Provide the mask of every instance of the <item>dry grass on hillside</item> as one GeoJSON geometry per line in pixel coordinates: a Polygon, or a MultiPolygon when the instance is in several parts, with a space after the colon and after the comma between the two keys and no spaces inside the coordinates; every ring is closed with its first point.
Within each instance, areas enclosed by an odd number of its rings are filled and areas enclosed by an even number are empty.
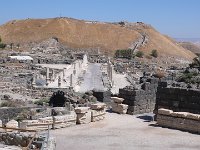
{"type": "Polygon", "coordinates": [[[189,59],[191,59],[196,56],[191,52],[183,48],[168,38],[162,35],[151,27],[147,28],[141,28],[140,30],[132,29],[115,24],[107,23],[94,22],[90,22],[68,18],[54,18],[52,19],[30,19],[15,21],[11,21],[1,26],[0,27],[0,34],[2,38],[4,43],[20,43],[20,44],[32,42],[40,42],[47,39],[52,37],[56,37],[64,44],[69,47],[74,48],[97,48],[101,49],[101,51],[113,54],[115,50],[120,49],[124,49],[129,48],[131,44],[141,37],[141,32],[146,33],[149,39],[145,47],[139,47],[148,55],[152,49],[157,49],[159,54],[163,54],[168,55],[177,56],[189,59]]]}

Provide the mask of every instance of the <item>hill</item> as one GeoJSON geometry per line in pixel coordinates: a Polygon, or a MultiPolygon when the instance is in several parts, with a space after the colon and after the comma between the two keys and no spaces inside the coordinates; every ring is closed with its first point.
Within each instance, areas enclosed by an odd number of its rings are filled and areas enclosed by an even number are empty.
{"type": "Polygon", "coordinates": [[[11,21],[5,24],[0,26],[0,35],[2,38],[4,43],[19,43],[21,45],[33,42],[39,42],[43,41],[52,37],[57,37],[61,43],[70,48],[74,48],[78,49],[83,48],[98,48],[101,52],[105,52],[110,54],[114,54],[115,50],[120,49],[124,49],[131,48],[135,50],[141,50],[145,52],[143,53],[149,54],[152,49],[157,49],[160,55],[175,56],[184,58],[191,59],[196,56],[191,52],[185,49],[179,45],[173,40],[161,34],[152,27],[143,23],[139,22],[135,23],[122,22],[118,23],[110,23],[91,21],[80,20],[69,18],[53,18],[51,19],[35,19],[17,20],[11,21]]]}
{"type": "Polygon", "coordinates": [[[196,54],[200,54],[200,45],[199,47],[197,43],[197,45],[193,43],[189,42],[180,42],[179,44],[184,48],[191,51],[196,54]]]}

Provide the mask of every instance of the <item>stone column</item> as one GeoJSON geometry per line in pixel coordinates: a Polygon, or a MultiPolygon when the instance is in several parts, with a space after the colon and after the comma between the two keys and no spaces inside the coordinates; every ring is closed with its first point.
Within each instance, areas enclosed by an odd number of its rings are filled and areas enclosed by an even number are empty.
{"type": "Polygon", "coordinates": [[[73,87],[73,74],[71,74],[70,77],[70,87],[73,87]]]}
{"type": "Polygon", "coordinates": [[[52,81],[55,81],[55,71],[56,70],[52,69],[52,81]]]}
{"type": "Polygon", "coordinates": [[[76,75],[76,63],[74,63],[74,67],[73,74],[76,75]]]}
{"type": "Polygon", "coordinates": [[[32,86],[35,86],[36,85],[35,80],[36,77],[34,76],[33,75],[32,86]]]}
{"type": "Polygon", "coordinates": [[[46,67],[46,82],[48,83],[50,79],[49,76],[49,67],[46,67]]]}
{"type": "Polygon", "coordinates": [[[61,87],[61,77],[59,75],[58,80],[58,87],[61,87]]]}
{"type": "Polygon", "coordinates": [[[65,79],[66,73],[66,68],[63,68],[63,79],[65,79]]]}

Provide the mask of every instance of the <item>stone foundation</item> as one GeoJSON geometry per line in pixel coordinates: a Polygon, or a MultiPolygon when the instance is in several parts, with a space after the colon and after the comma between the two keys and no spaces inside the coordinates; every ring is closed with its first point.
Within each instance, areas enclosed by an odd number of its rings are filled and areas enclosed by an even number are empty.
{"type": "Polygon", "coordinates": [[[200,90],[194,89],[179,88],[173,87],[168,87],[166,82],[160,82],[159,85],[156,95],[156,100],[155,111],[153,112],[157,113],[158,109],[161,108],[170,109],[174,111],[181,112],[188,112],[198,114],[200,114],[200,102],[199,98],[200,94],[200,90]]]}
{"type": "Polygon", "coordinates": [[[54,128],[55,129],[67,127],[71,126],[76,125],[76,114],[73,112],[71,112],[71,114],[64,115],[60,116],[56,116],[41,118],[37,120],[24,120],[21,122],[20,123],[20,128],[24,129],[35,130],[47,130],[49,125],[50,130],[52,128],[54,128]]]}
{"type": "Polygon", "coordinates": [[[194,133],[196,133],[200,134],[200,115],[196,114],[194,114],[186,112],[173,112],[172,110],[164,109],[159,109],[158,111],[157,118],[157,122],[159,126],[161,126],[171,128],[177,129],[194,133]]]}

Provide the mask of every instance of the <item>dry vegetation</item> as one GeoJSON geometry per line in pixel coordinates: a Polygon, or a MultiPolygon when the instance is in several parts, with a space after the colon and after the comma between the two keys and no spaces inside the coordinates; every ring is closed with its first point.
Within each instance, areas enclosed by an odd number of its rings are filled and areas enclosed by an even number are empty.
{"type": "Polygon", "coordinates": [[[1,26],[0,27],[0,34],[2,38],[4,43],[20,43],[20,44],[32,42],[39,42],[47,39],[51,37],[56,37],[64,44],[69,47],[74,48],[99,48],[103,51],[105,51],[110,54],[114,54],[114,51],[118,49],[125,49],[129,48],[131,44],[139,38],[141,32],[146,33],[149,39],[146,46],[140,48],[144,53],[149,54],[153,48],[154,49],[158,50],[158,53],[164,55],[177,56],[189,59],[191,59],[196,56],[191,52],[187,50],[180,46],[172,40],[161,34],[151,27],[145,28],[141,25],[140,30],[130,27],[122,26],[118,24],[104,23],[94,23],[68,18],[55,18],[51,19],[30,19],[15,21],[11,21],[1,26]]]}

